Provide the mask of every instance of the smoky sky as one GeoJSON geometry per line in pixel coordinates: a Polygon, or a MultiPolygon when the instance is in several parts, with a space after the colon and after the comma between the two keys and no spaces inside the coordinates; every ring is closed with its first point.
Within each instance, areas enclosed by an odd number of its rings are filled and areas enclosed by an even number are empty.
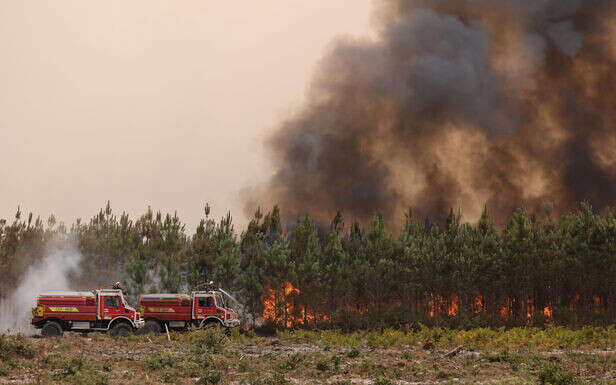
{"type": "Polygon", "coordinates": [[[240,192],[244,187],[264,182],[272,172],[262,143],[280,117],[300,103],[314,66],[333,37],[343,34],[363,35],[369,30],[370,0],[355,0],[353,9],[348,9],[348,0],[317,2],[301,0],[226,1],[206,0],[20,0],[0,2],[0,217],[11,221],[18,207],[45,218],[52,213],[69,225],[77,218],[89,219],[110,200],[115,213],[125,211],[137,217],[149,208],[178,214],[190,230],[199,223],[205,202],[211,204],[213,217],[221,217],[231,210],[237,230],[246,224],[240,192]]]}
{"type": "Polygon", "coordinates": [[[533,212],[552,202],[557,213],[567,212],[584,199],[600,210],[616,202],[616,127],[614,122],[616,69],[616,5],[610,1],[588,0],[392,0],[376,2],[377,37],[370,39],[337,39],[324,55],[311,82],[308,100],[298,112],[281,123],[267,143],[276,169],[273,177],[260,193],[249,198],[247,208],[266,202],[279,203],[283,211],[295,215],[307,212],[320,219],[332,218],[338,209],[347,217],[364,220],[378,211],[392,223],[400,223],[407,207],[424,216],[440,219],[451,209],[460,210],[466,220],[476,220],[485,206],[498,222],[522,206],[533,212]]]}

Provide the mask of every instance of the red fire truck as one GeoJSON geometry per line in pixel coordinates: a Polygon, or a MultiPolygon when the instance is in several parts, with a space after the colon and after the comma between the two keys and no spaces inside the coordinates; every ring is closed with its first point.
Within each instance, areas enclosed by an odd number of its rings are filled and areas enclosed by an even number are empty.
{"type": "Polygon", "coordinates": [[[92,331],[98,331],[107,332],[111,335],[125,336],[144,325],[144,321],[136,310],[128,305],[122,294],[122,290],[102,289],[89,291],[61,291],[41,293],[37,299],[37,305],[33,310],[33,318],[31,322],[34,327],[41,329],[41,333],[43,337],[61,336],[64,331],[77,331],[86,333],[92,331]]]}
{"type": "Polygon", "coordinates": [[[236,312],[225,302],[222,291],[216,290],[192,292],[190,296],[186,294],[150,294],[142,295],[140,299],[141,312],[145,321],[144,331],[157,333],[163,331],[167,327],[171,329],[184,329],[190,326],[201,328],[207,328],[218,325],[229,328],[239,326],[240,321],[236,312]]]}

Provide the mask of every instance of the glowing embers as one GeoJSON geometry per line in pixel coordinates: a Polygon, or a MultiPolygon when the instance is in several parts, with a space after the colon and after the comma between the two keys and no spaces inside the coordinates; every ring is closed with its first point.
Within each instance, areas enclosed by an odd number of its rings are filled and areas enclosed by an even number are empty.
{"type": "Polygon", "coordinates": [[[483,302],[484,304],[483,298],[480,294],[476,294],[473,304],[473,312],[476,314],[480,313],[483,311],[484,307],[483,302]]]}

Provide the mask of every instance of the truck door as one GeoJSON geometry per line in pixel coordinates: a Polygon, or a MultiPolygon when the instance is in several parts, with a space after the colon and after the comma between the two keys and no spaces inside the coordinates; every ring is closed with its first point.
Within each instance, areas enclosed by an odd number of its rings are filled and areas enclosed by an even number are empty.
{"type": "Polygon", "coordinates": [[[195,297],[194,301],[195,315],[196,319],[204,319],[210,315],[214,315],[215,311],[215,307],[214,302],[212,296],[205,296],[201,297],[195,297]]]}
{"type": "Polygon", "coordinates": [[[114,318],[119,315],[123,314],[123,306],[121,302],[120,297],[116,295],[109,295],[107,296],[102,296],[100,300],[100,314],[102,320],[110,320],[114,318]]]}

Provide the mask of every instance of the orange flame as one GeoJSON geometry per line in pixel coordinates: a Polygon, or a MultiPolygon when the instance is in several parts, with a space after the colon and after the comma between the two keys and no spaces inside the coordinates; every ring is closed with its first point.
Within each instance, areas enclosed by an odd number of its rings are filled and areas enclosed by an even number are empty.
{"type": "Polygon", "coordinates": [[[263,299],[263,318],[268,319],[289,328],[293,327],[297,323],[303,323],[302,318],[294,315],[295,307],[291,297],[300,293],[299,289],[295,288],[290,282],[284,282],[281,287],[277,290],[270,288],[267,289],[263,299]]]}
{"type": "Polygon", "coordinates": [[[476,313],[481,313],[483,310],[483,298],[480,294],[476,294],[473,305],[473,312],[476,313]]]}
{"type": "Polygon", "coordinates": [[[457,294],[452,294],[447,313],[450,316],[456,316],[458,312],[459,306],[459,300],[457,294]]]}
{"type": "Polygon", "coordinates": [[[294,297],[300,294],[300,290],[286,280],[278,289],[268,288],[263,298],[263,318],[272,321],[278,325],[282,325],[287,328],[292,328],[296,326],[303,326],[306,322],[325,321],[330,321],[330,316],[323,314],[317,314],[307,313],[303,304],[297,303],[294,297]]]}
{"type": "MultiPolygon", "coordinates": [[[[306,310],[305,304],[300,302],[302,297],[296,298],[302,291],[287,281],[276,287],[268,287],[263,298],[263,310],[262,315],[264,319],[269,320],[279,326],[290,328],[331,321],[330,315],[306,310]]],[[[476,292],[470,304],[462,304],[460,297],[454,292],[447,297],[440,295],[430,294],[426,310],[428,316],[432,318],[439,316],[457,317],[460,313],[461,306],[476,314],[487,311],[485,300],[481,293],[476,292]]],[[[554,316],[554,309],[551,303],[539,308],[532,298],[519,303],[520,307],[516,307],[515,313],[530,320],[538,314],[542,314],[547,322],[551,322],[554,316]]],[[[498,309],[497,313],[504,321],[514,317],[514,302],[513,298],[506,298],[498,309]]],[[[365,303],[356,303],[353,310],[360,314],[367,314],[371,308],[365,303]]],[[[574,309],[580,299],[579,294],[572,298],[568,308],[574,309]]],[[[601,296],[594,295],[592,299],[595,307],[603,305],[601,296]]],[[[596,312],[602,311],[596,308],[596,312]]]]}
{"type": "Polygon", "coordinates": [[[500,312],[499,312],[502,318],[507,319],[513,314],[513,303],[512,299],[508,298],[505,305],[501,307],[500,312]]]}
{"type": "Polygon", "coordinates": [[[431,299],[428,301],[428,316],[433,317],[437,314],[446,314],[452,317],[457,315],[459,310],[459,299],[457,294],[452,294],[449,300],[446,300],[443,296],[437,295],[430,295],[431,299]]]}

